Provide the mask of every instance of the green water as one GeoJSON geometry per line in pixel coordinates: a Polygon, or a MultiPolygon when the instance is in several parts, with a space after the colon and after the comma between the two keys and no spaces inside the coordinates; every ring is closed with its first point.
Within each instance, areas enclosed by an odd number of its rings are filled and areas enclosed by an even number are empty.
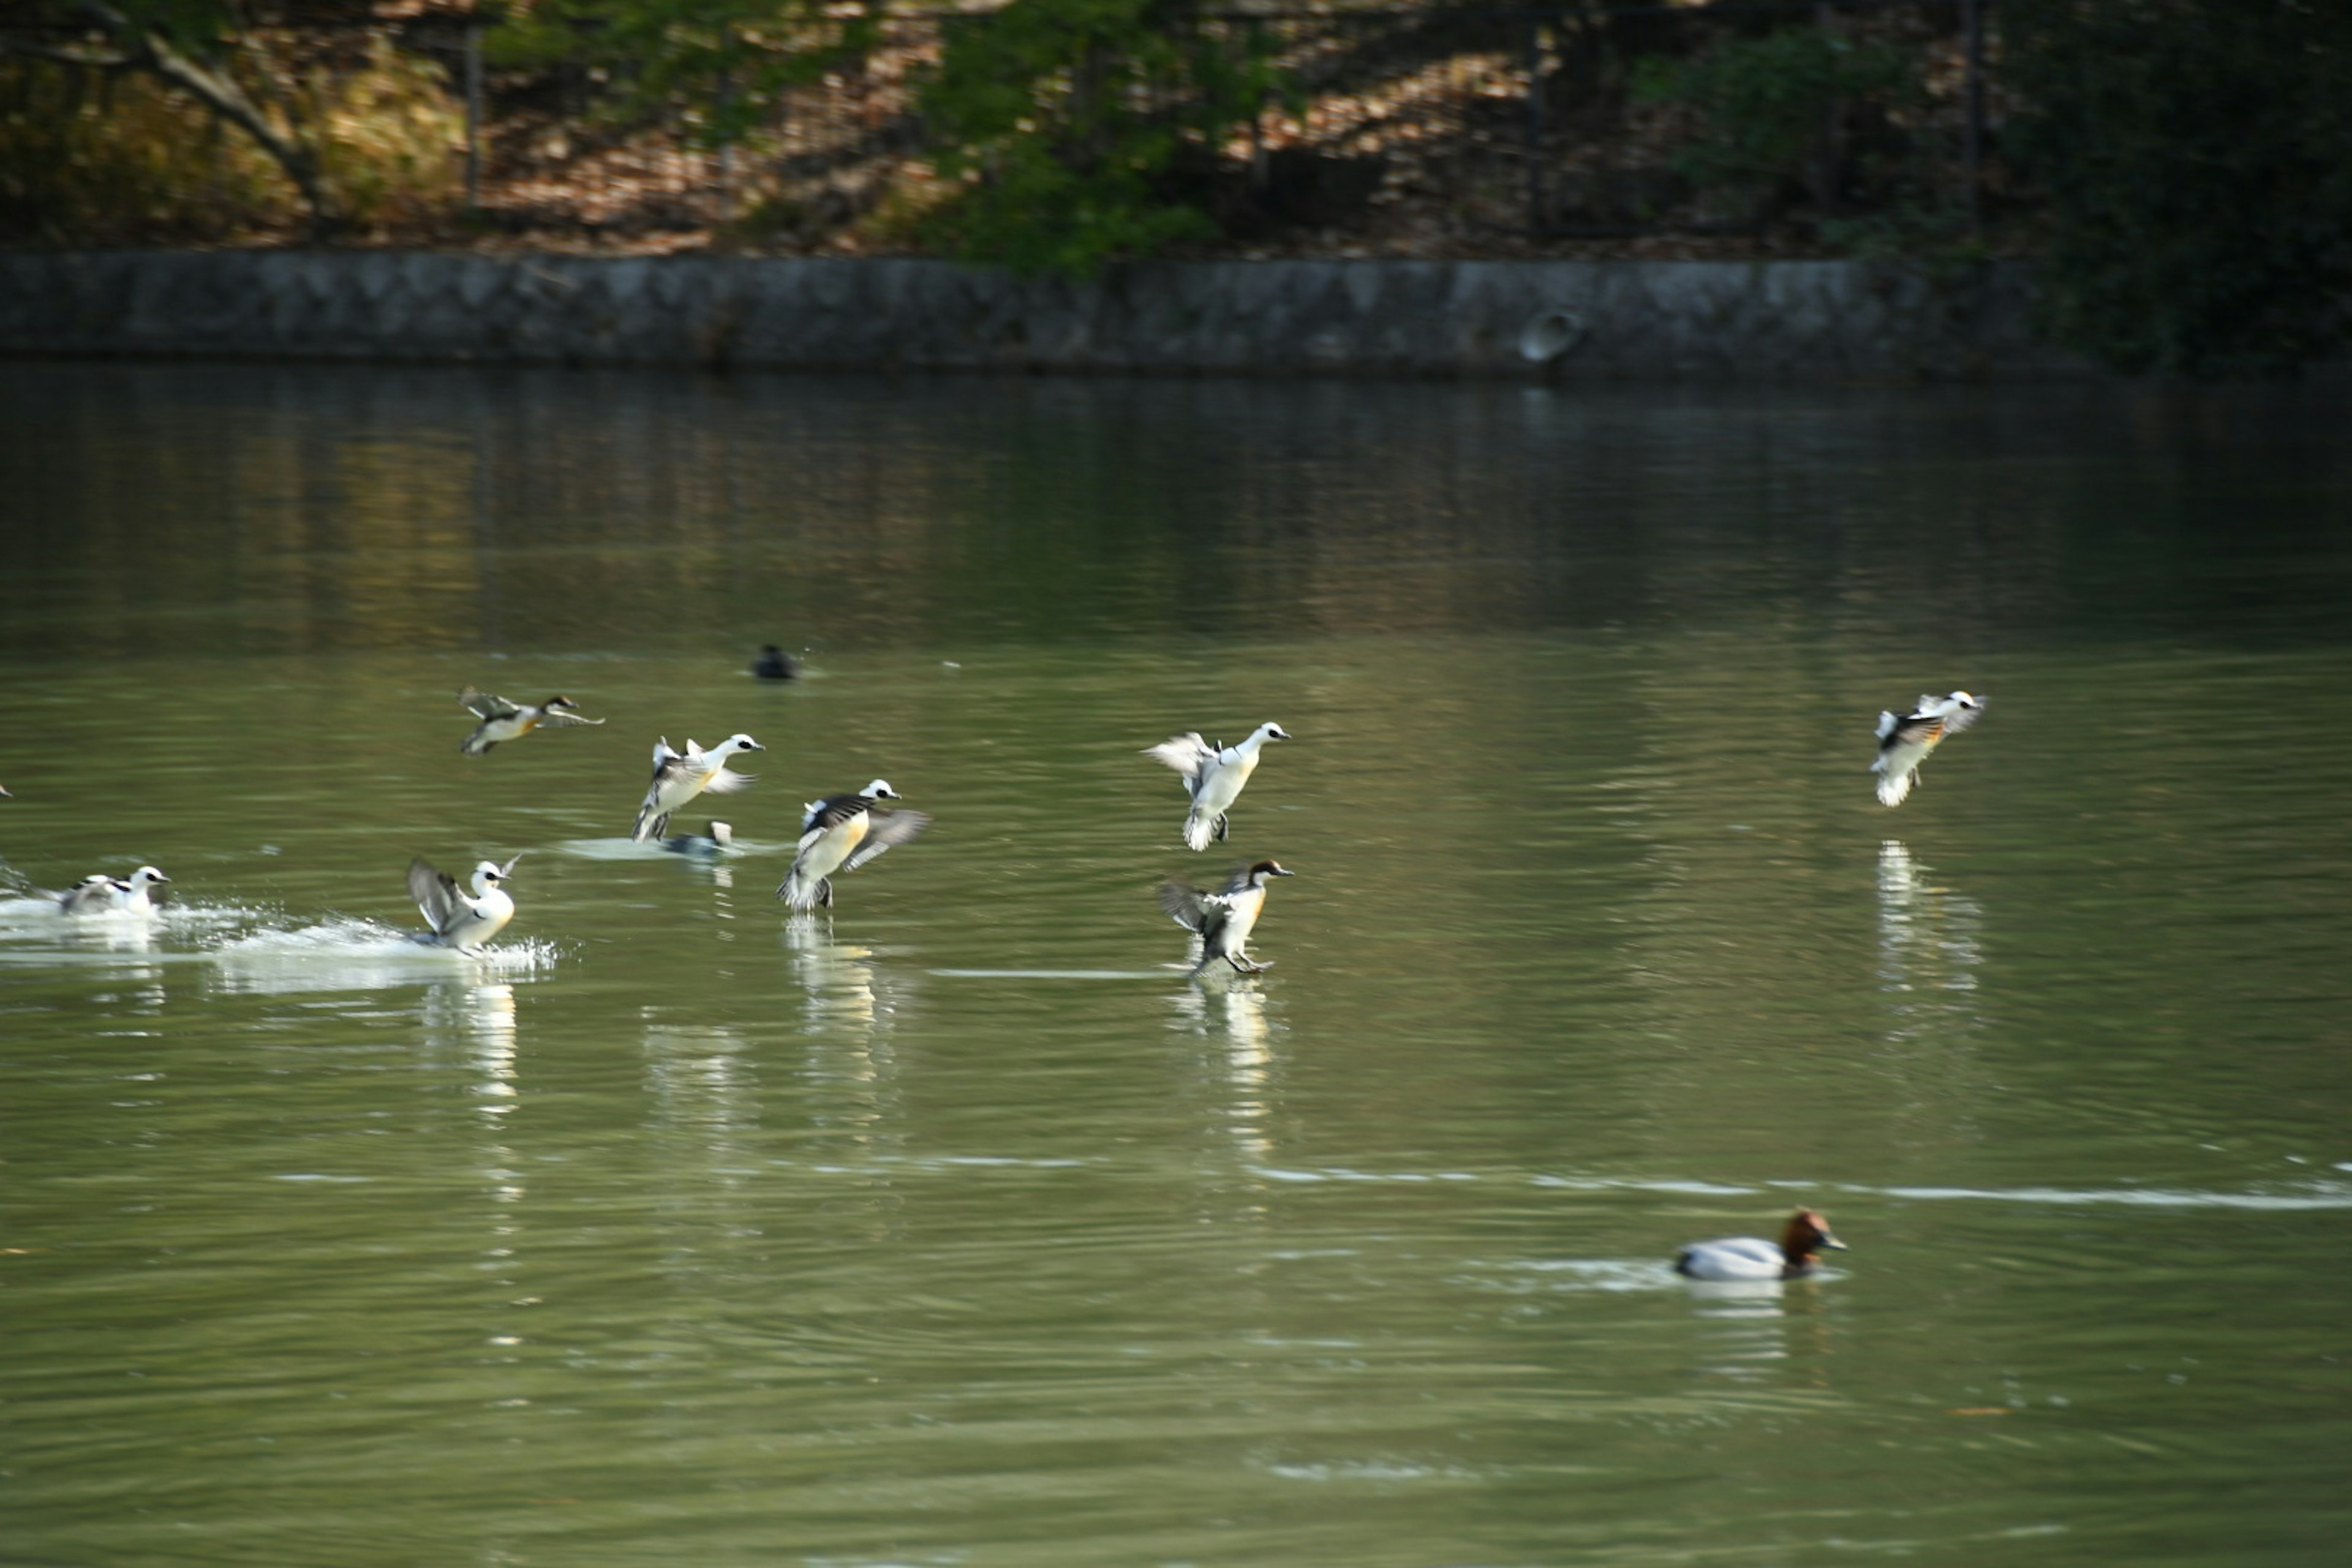
{"type": "Polygon", "coordinates": [[[153,862],[174,879],[163,917],[74,922],[21,896],[0,910],[0,1563],[1477,1568],[1616,1563],[2333,1564],[2352,1525],[2351,1030],[2352,453],[2330,395],[1759,390],[1735,395],[1367,385],[775,380],[16,364],[0,373],[0,854],[16,892],[153,862]],[[712,743],[740,729],[765,743],[754,789],[713,805],[747,842],[715,864],[624,845],[656,736],[712,743]],[[775,900],[803,802],[882,775],[936,824],[840,886],[831,920],[788,921],[775,900]],[[1154,887],[1264,854],[1287,864],[1252,948],[1270,972],[1190,984],[1154,887]],[[1776,1294],[1695,1291],[1666,1267],[1682,1241],[1771,1229],[1799,1202],[1824,1207],[1853,1250],[1776,1294]],[[402,868],[515,854],[518,919],[482,961],[409,948],[402,868]],[[1184,852],[1175,779],[1136,752],[1183,729],[1234,738],[1266,718],[1288,728],[1234,809],[1230,853],[1184,852]],[[1962,685],[1991,699],[1899,811],[1877,806],[1865,772],[1878,709],[1962,685]],[[609,719],[460,758],[466,682],[609,719]],[[763,687],[743,670],[762,641],[811,650],[808,680],[763,687]]]}

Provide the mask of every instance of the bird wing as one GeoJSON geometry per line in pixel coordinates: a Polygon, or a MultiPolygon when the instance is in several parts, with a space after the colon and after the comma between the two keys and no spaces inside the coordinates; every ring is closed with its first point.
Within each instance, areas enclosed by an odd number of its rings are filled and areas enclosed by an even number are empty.
{"type": "Polygon", "coordinates": [[[514,867],[528,850],[519,850],[517,854],[499,868],[499,876],[502,881],[511,877],[514,867]]]}
{"type": "Polygon", "coordinates": [[[501,697],[483,692],[468,685],[458,693],[458,701],[485,721],[512,716],[518,710],[516,706],[501,697]]]}
{"type": "Polygon", "coordinates": [[[734,773],[727,769],[722,763],[712,770],[703,785],[703,793],[723,795],[740,792],[756,782],[756,775],[734,773]]]}
{"type": "Polygon", "coordinates": [[[1882,753],[1907,745],[1928,746],[1937,742],[1948,728],[1948,721],[1939,715],[1915,713],[1897,718],[1890,714],[1882,715],[1880,732],[1882,753]]]}
{"type": "Polygon", "coordinates": [[[606,721],[603,719],[591,719],[557,710],[547,710],[543,713],[539,725],[543,728],[555,728],[601,725],[606,721]]]}
{"type": "Polygon", "coordinates": [[[1217,752],[1197,732],[1186,732],[1153,747],[1144,749],[1140,754],[1151,757],[1176,771],[1192,785],[1197,786],[1206,763],[1217,757],[1217,752]]]}
{"type": "Polygon", "coordinates": [[[657,782],[673,773],[675,764],[683,760],[682,755],[670,748],[665,737],[657,741],[653,750],[654,780],[657,782]]]}
{"type": "Polygon", "coordinates": [[[803,835],[823,828],[828,829],[866,811],[869,804],[863,795],[846,795],[825,797],[805,805],[803,825],[803,835]]]}
{"type": "Polygon", "coordinates": [[[893,847],[908,842],[919,835],[930,823],[932,817],[923,813],[909,811],[888,812],[868,809],[869,827],[865,839],[843,865],[843,871],[853,871],[875,859],[893,847]]]}
{"type": "Polygon", "coordinates": [[[1214,896],[1187,883],[1171,879],[1162,885],[1159,892],[1159,901],[1163,911],[1186,930],[1205,935],[1211,925],[1211,908],[1214,896]]]}
{"type": "Polygon", "coordinates": [[[407,872],[407,888],[431,930],[437,935],[448,930],[457,910],[457,885],[453,878],[438,871],[420,857],[413,858],[407,872]]]}

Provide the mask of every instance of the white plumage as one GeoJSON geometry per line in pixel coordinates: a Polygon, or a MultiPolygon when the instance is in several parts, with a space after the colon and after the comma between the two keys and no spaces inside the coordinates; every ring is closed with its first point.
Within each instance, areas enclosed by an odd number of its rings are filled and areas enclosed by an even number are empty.
{"type": "Polygon", "coordinates": [[[1209,744],[1198,732],[1186,732],[1142,752],[1178,772],[1192,804],[1183,828],[1186,846],[1196,851],[1204,851],[1213,839],[1223,840],[1227,835],[1227,813],[1257,765],[1265,741],[1291,739],[1279,724],[1269,721],[1254,731],[1245,740],[1230,748],[1209,744]]]}
{"type": "Polygon", "coordinates": [[[1163,910],[1181,926],[1202,938],[1202,955],[1192,973],[1197,975],[1222,958],[1238,973],[1255,973],[1269,966],[1249,960],[1245,946],[1265,907],[1268,879],[1296,875],[1271,860],[1264,860],[1237,870],[1223,889],[1213,893],[1174,879],[1163,885],[1159,898],[1163,910]]]}
{"type": "Polygon", "coordinates": [[[901,798],[885,780],[876,779],[857,793],[824,798],[807,805],[795,860],[776,893],[796,912],[832,905],[831,877],[838,871],[852,871],[920,834],[932,819],[921,812],[881,810],[873,804],[878,800],[901,798]]]}
{"type": "Polygon", "coordinates": [[[61,910],[68,915],[116,913],[149,914],[155,910],[150,891],[152,885],[167,884],[171,879],[153,866],[142,866],[127,879],[118,879],[94,873],[58,898],[61,910]]]}
{"type": "Polygon", "coordinates": [[[632,841],[642,842],[664,832],[671,813],[701,793],[729,794],[750,786],[753,777],[726,771],[728,759],[743,752],[765,749],[746,733],[738,733],[706,752],[689,738],[685,753],[673,751],[663,737],[653,750],[653,777],[632,830],[632,841]]]}
{"type": "Polygon", "coordinates": [[[480,861],[470,875],[472,896],[459,889],[455,879],[436,869],[421,857],[413,859],[407,873],[407,885],[436,942],[462,952],[472,952],[497,934],[514,917],[515,904],[499,884],[509,877],[520,854],[503,867],[488,860],[480,861]]]}
{"type": "Polygon", "coordinates": [[[1958,690],[1943,699],[1924,693],[1910,714],[1899,716],[1891,711],[1882,711],[1876,731],[1881,749],[1870,770],[1878,775],[1876,795],[1881,804],[1891,807],[1902,804],[1916,784],[1922,763],[1943,739],[1969,726],[1982,711],[1985,699],[1958,690]]]}

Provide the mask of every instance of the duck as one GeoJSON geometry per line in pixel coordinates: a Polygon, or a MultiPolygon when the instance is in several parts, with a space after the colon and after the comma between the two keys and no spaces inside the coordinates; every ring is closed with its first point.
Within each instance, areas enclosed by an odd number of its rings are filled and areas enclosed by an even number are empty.
{"type": "Polygon", "coordinates": [[[1198,732],[1185,732],[1141,752],[1177,771],[1192,801],[1183,828],[1184,841],[1194,852],[1206,850],[1213,838],[1222,841],[1227,836],[1229,809],[1258,764],[1262,747],[1267,741],[1292,739],[1278,722],[1267,721],[1234,747],[1209,744],[1198,732]]]}
{"type": "Polygon", "coordinates": [[[800,671],[798,661],[773,644],[763,645],[750,671],[759,679],[791,680],[798,678],[800,671]]]}
{"type": "Polygon", "coordinates": [[[834,892],[830,879],[835,871],[854,871],[896,846],[911,840],[929,826],[932,818],[919,812],[882,810],[874,804],[882,799],[903,799],[885,780],[876,779],[856,794],[837,795],[807,804],[795,859],[775,895],[796,912],[832,906],[834,892]]]}
{"type": "Polygon", "coordinates": [[[123,912],[145,915],[153,912],[155,907],[149,890],[152,885],[168,884],[171,879],[153,866],[142,866],[127,879],[118,879],[100,874],[92,874],[58,898],[62,911],[70,915],[123,912]]]}
{"type": "Polygon", "coordinates": [[[725,822],[713,820],[708,824],[706,835],[681,835],[666,837],[660,847],[669,852],[689,855],[715,855],[731,847],[732,826],[725,822]]]}
{"type": "Polygon", "coordinates": [[[455,879],[438,871],[422,857],[413,858],[407,872],[407,887],[427,923],[433,942],[468,953],[478,951],[512,920],[516,905],[502,887],[520,857],[520,853],[503,866],[486,859],[478,863],[470,875],[472,897],[460,890],[455,879]]]}
{"type": "Polygon", "coordinates": [[[500,742],[516,739],[536,729],[601,725],[606,721],[580,716],[572,699],[561,694],[551,696],[540,705],[516,704],[504,698],[482,692],[469,685],[459,691],[458,701],[478,715],[481,721],[460,744],[461,754],[482,756],[500,742]]]}
{"type": "Polygon", "coordinates": [[[662,834],[673,811],[701,793],[728,794],[746,788],[753,782],[752,776],[728,772],[725,763],[735,755],[766,749],[746,733],[739,732],[706,752],[689,738],[684,754],[672,750],[664,736],[653,750],[653,777],[631,833],[634,843],[662,834]]]}
{"type": "Polygon", "coordinates": [[[1879,775],[1875,795],[1882,805],[1891,807],[1901,805],[1917,781],[1921,763],[1943,739],[1968,727],[1983,712],[1985,698],[1958,689],[1944,699],[1923,693],[1915,710],[1903,716],[1883,710],[1878,724],[1879,754],[1869,770],[1879,775]]]}
{"type": "Polygon", "coordinates": [[[1778,1244],[1760,1237],[1730,1237],[1689,1244],[1681,1249],[1674,1266],[1676,1272],[1691,1279],[1705,1281],[1772,1280],[1800,1278],[1814,1273],[1819,1266],[1818,1253],[1823,1249],[1844,1250],[1846,1246],[1832,1234],[1825,1218],[1814,1209],[1799,1209],[1787,1223],[1778,1244]]]}
{"type": "Polygon", "coordinates": [[[1247,958],[1245,946],[1264,909],[1269,878],[1297,875],[1269,858],[1239,868],[1222,890],[1213,893],[1172,879],[1162,886],[1160,895],[1160,907],[1178,923],[1202,938],[1202,956],[1191,973],[1196,977],[1221,958],[1240,973],[1257,973],[1271,966],[1247,958]]]}

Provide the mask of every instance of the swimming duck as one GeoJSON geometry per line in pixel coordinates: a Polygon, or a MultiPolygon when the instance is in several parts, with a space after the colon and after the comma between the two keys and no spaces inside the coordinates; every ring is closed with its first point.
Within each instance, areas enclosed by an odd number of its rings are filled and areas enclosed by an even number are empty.
{"type": "Polygon", "coordinates": [[[1759,1237],[1733,1237],[1690,1244],[1681,1249],[1675,1265],[1675,1271],[1695,1279],[1715,1281],[1783,1279],[1801,1277],[1816,1271],[1821,1249],[1845,1250],[1845,1245],[1832,1234],[1826,1219],[1810,1208],[1798,1210],[1787,1223],[1779,1244],[1759,1237]]]}
{"type": "Polygon", "coordinates": [[[517,704],[500,697],[481,692],[469,685],[458,694],[459,702],[480,717],[481,722],[460,744],[461,753],[473,756],[484,755],[497,744],[518,738],[540,727],[552,728],[601,725],[606,721],[578,716],[573,700],[559,693],[539,705],[517,704]]]}
{"type": "Polygon", "coordinates": [[[670,852],[690,855],[715,855],[731,846],[732,830],[730,824],[714,820],[709,823],[707,835],[682,835],[667,837],[662,841],[661,847],[670,852]]]}
{"type": "Polygon", "coordinates": [[[1187,732],[1142,752],[1178,772],[1192,802],[1183,827],[1187,846],[1196,851],[1205,850],[1213,838],[1224,840],[1228,827],[1226,813],[1258,764],[1260,750],[1266,741],[1291,739],[1279,724],[1269,721],[1254,731],[1244,741],[1230,748],[1207,743],[1198,732],[1187,732]]]}
{"type": "Polygon", "coordinates": [[[170,879],[152,866],[142,866],[127,879],[118,879],[100,874],[92,874],[58,898],[61,910],[67,914],[79,915],[118,912],[145,914],[153,912],[154,907],[149,889],[153,885],[169,883],[170,879]]]}
{"type": "Polygon", "coordinates": [[[407,885],[436,942],[466,953],[474,952],[498,933],[515,915],[515,904],[502,888],[520,853],[502,867],[488,860],[480,861],[470,875],[473,897],[460,891],[454,878],[437,870],[421,857],[413,859],[407,872],[407,885]]]}
{"type": "Polygon", "coordinates": [[[1181,925],[1202,937],[1202,957],[1192,972],[1196,976],[1222,958],[1239,973],[1256,973],[1271,965],[1251,962],[1245,954],[1246,943],[1265,907],[1268,878],[1296,875],[1268,858],[1237,870],[1223,889],[1213,894],[1173,879],[1162,886],[1159,898],[1163,910],[1181,925]]]}
{"type": "Polygon", "coordinates": [[[689,738],[684,754],[671,750],[664,737],[655,745],[653,778],[633,828],[632,840],[639,843],[663,832],[673,811],[701,793],[728,794],[748,787],[753,777],[726,771],[727,760],[742,752],[766,749],[740,731],[706,752],[689,738]]]}
{"type": "Polygon", "coordinates": [[[1965,691],[1954,691],[1947,699],[1923,694],[1915,711],[1899,717],[1891,711],[1883,711],[1876,730],[1881,750],[1870,771],[1880,775],[1876,789],[1877,799],[1889,808],[1902,803],[1916,784],[1921,763],[1943,739],[1968,727],[1981,714],[1986,700],[1965,691]]]}
{"type": "Polygon", "coordinates": [[[911,840],[927,827],[932,818],[919,812],[882,810],[873,804],[878,800],[901,798],[885,780],[877,779],[856,794],[830,796],[807,805],[795,860],[776,893],[795,911],[832,906],[831,876],[836,871],[854,871],[898,845],[911,840]]]}
{"type": "Polygon", "coordinates": [[[752,675],[761,679],[790,680],[799,676],[799,663],[776,645],[764,645],[751,668],[752,675]]]}

